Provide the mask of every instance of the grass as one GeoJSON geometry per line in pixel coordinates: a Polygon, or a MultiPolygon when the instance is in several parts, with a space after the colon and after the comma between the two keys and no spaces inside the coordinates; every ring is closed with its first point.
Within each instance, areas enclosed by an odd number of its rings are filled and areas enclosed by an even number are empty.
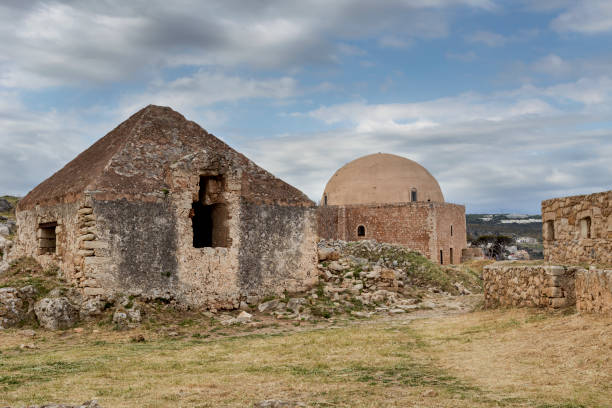
{"type": "Polygon", "coordinates": [[[392,406],[447,407],[526,407],[551,408],[612,407],[612,323],[609,318],[520,310],[481,311],[465,315],[417,320],[369,320],[345,325],[311,326],[307,329],[272,328],[251,334],[246,327],[223,328],[231,333],[223,338],[201,322],[187,317],[176,322],[185,334],[172,338],[159,333],[159,327],[119,332],[87,325],[82,333],[38,331],[34,341],[38,348],[22,350],[17,346],[25,341],[18,330],[11,329],[0,332],[0,405],[39,404],[45,402],[81,402],[96,397],[104,407],[244,407],[266,398],[301,401],[315,407],[369,407],[392,406]],[[132,342],[136,334],[143,334],[146,342],[132,342]]]}
{"type": "Polygon", "coordinates": [[[0,276],[0,288],[5,287],[12,287],[21,288],[30,285],[34,286],[37,290],[39,298],[42,297],[54,288],[63,283],[57,278],[58,270],[57,266],[51,266],[44,268],[34,259],[30,257],[22,257],[12,262],[8,270],[0,276]]]}
{"type": "Polygon", "coordinates": [[[377,262],[381,260],[383,265],[389,268],[404,270],[411,286],[431,286],[456,295],[458,291],[453,284],[460,281],[466,288],[477,291],[481,290],[480,272],[473,270],[469,267],[443,266],[436,264],[418,252],[409,250],[397,245],[385,245],[372,249],[360,242],[352,242],[347,244],[346,251],[354,256],[366,259],[371,262],[377,262]]]}

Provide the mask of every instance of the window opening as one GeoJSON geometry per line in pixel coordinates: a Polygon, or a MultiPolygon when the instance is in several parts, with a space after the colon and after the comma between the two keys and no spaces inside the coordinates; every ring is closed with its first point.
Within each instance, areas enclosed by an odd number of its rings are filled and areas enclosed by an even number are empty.
{"type": "Polygon", "coordinates": [[[361,237],[361,236],[365,236],[365,227],[363,225],[359,225],[357,231],[357,235],[361,237]]]}
{"type": "Polygon", "coordinates": [[[221,202],[224,185],[222,176],[200,176],[198,201],[192,203],[192,212],[193,244],[194,248],[213,247],[228,247],[230,242],[228,235],[228,225],[229,213],[226,204],[221,202]]]}
{"type": "Polygon", "coordinates": [[[450,235],[453,236],[453,227],[451,224],[450,229],[450,235]]]}
{"type": "Polygon", "coordinates": [[[586,217],[582,219],[581,218],[580,223],[581,237],[584,238],[591,238],[591,217],[586,217]]]}
{"type": "Polygon", "coordinates": [[[416,200],[417,202],[417,191],[416,189],[412,189],[411,192],[411,201],[415,202],[416,200]]]}
{"type": "Polygon", "coordinates": [[[324,197],[324,206],[327,206],[328,202],[328,198],[326,194],[324,197]]]}
{"type": "Polygon", "coordinates": [[[543,228],[543,236],[544,240],[551,241],[555,239],[554,228],[554,222],[553,220],[549,220],[544,223],[543,228]]]}
{"type": "Polygon", "coordinates": [[[39,254],[52,254],[56,253],[56,232],[57,222],[50,222],[48,223],[43,223],[39,224],[39,254]]]}
{"type": "Polygon", "coordinates": [[[451,264],[455,263],[453,261],[453,248],[450,248],[450,255],[449,253],[450,257],[449,257],[450,259],[450,264],[451,264]]]}
{"type": "Polygon", "coordinates": [[[441,264],[445,263],[443,261],[443,250],[440,250],[440,264],[441,264]]]}

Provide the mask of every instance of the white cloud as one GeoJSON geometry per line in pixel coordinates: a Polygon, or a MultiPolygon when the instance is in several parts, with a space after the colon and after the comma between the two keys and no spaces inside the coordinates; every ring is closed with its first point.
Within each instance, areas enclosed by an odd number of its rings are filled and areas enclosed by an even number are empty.
{"type": "Polygon", "coordinates": [[[369,104],[363,101],[321,107],[304,114],[341,129],[333,131],[254,141],[240,147],[257,162],[305,191],[311,198],[318,200],[328,179],[340,166],[357,157],[376,152],[390,152],[416,160],[428,168],[439,181],[449,202],[468,203],[468,211],[486,211],[497,210],[537,212],[540,201],[549,197],[611,189],[612,169],[608,163],[612,153],[612,129],[604,124],[596,130],[580,130],[584,125],[607,121],[612,111],[612,82],[607,76],[594,80],[582,80],[549,87],[525,86],[514,90],[490,94],[469,93],[454,97],[409,104],[369,104]],[[564,106],[568,102],[581,105],[582,109],[559,109],[554,106],[564,106]]]}
{"type": "Polygon", "coordinates": [[[582,0],[570,3],[567,9],[552,21],[551,25],[553,29],[562,32],[577,32],[585,34],[595,34],[604,33],[612,31],[612,3],[608,0],[582,0]]]}
{"type": "MultiPolygon", "coordinates": [[[[123,99],[120,110],[123,116],[127,117],[139,109],[149,104],[169,106],[187,115],[197,109],[221,102],[234,102],[240,100],[263,98],[268,99],[279,99],[288,98],[295,95],[297,91],[297,83],[292,77],[284,77],[268,79],[249,79],[237,76],[230,76],[217,72],[200,71],[192,75],[182,77],[168,82],[162,81],[155,81],[146,92],[128,96],[123,99]]],[[[221,119],[217,114],[216,119],[221,119]]]]}
{"type": "Polygon", "coordinates": [[[496,33],[485,31],[477,31],[470,34],[465,37],[466,41],[473,43],[481,43],[491,47],[495,47],[505,45],[509,40],[504,36],[496,33]]]}
{"type": "Polygon", "coordinates": [[[0,86],[18,88],[36,88],[64,84],[101,83],[154,74],[160,68],[185,65],[208,66],[243,66],[263,68],[290,68],[303,65],[333,62],[350,48],[345,42],[358,38],[368,38],[391,31],[397,37],[394,41],[395,47],[411,38],[441,37],[447,34],[450,14],[444,10],[459,6],[489,9],[494,7],[490,0],[396,0],[380,3],[363,0],[344,0],[329,2],[314,0],[291,2],[272,0],[261,2],[207,1],[184,0],[170,3],[161,1],[104,1],[84,0],[77,2],[29,2],[0,4],[0,13],[3,17],[0,32],[0,86]]]}
{"type": "Polygon", "coordinates": [[[539,30],[535,29],[522,29],[511,35],[505,36],[497,33],[486,31],[477,31],[465,36],[465,40],[470,43],[481,43],[491,47],[499,47],[510,43],[527,41],[539,35],[539,30]]]}
{"type": "Polygon", "coordinates": [[[380,47],[385,48],[405,49],[412,45],[412,41],[403,39],[393,36],[386,35],[380,38],[378,42],[380,47]]]}
{"type": "Polygon", "coordinates": [[[85,139],[87,135],[82,134],[82,128],[94,132],[101,129],[95,124],[86,124],[70,119],[75,116],[68,113],[44,112],[33,112],[27,109],[16,94],[11,92],[0,91],[0,147],[0,185],[4,194],[9,193],[22,195],[27,193],[27,189],[36,185],[56,171],[87,146],[85,139]]]}

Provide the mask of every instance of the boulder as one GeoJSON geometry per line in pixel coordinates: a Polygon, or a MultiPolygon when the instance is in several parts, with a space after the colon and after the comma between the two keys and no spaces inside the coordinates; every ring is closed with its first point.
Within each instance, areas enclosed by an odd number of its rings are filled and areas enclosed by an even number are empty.
{"type": "Polygon", "coordinates": [[[320,262],[323,261],[327,260],[334,261],[339,259],[340,255],[335,249],[326,247],[320,247],[322,248],[318,248],[318,258],[320,262]]]}
{"type": "Polygon", "coordinates": [[[50,330],[66,329],[73,326],[78,322],[79,312],[77,308],[65,297],[59,297],[55,298],[44,298],[37,302],[34,307],[34,311],[39,322],[42,326],[50,330]]]}
{"type": "Polygon", "coordinates": [[[27,307],[19,296],[19,291],[14,288],[9,287],[5,288],[0,288],[0,329],[3,329],[11,327],[17,324],[25,318],[27,313],[27,307]]]}
{"type": "Polygon", "coordinates": [[[307,302],[308,301],[304,298],[291,298],[287,303],[287,309],[288,309],[295,313],[299,313],[300,311],[307,302]]]}
{"type": "Polygon", "coordinates": [[[265,313],[276,309],[279,305],[279,300],[271,300],[260,304],[258,307],[259,312],[265,313]]]}
{"type": "Polygon", "coordinates": [[[82,303],[80,305],[79,311],[81,319],[87,319],[96,316],[100,315],[104,309],[106,303],[101,300],[96,298],[88,299],[82,303]]]}
{"type": "Polygon", "coordinates": [[[4,198],[0,198],[0,212],[6,212],[10,211],[13,207],[11,203],[7,200],[4,198]]]}
{"type": "Polygon", "coordinates": [[[246,323],[251,321],[252,317],[253,316],[249,313],[245,311],[242,311],[236,318],[237,321],[241,323],[246,323]]]}
{"type": "Polygon", "coordinates": [[[32,308],[37,292],[33,286],[29,285],[20,289],[8,287],[6,288],[0,288],[0,329],[2,329],[14,326],[32,316],[33,309],[32,308]]]}

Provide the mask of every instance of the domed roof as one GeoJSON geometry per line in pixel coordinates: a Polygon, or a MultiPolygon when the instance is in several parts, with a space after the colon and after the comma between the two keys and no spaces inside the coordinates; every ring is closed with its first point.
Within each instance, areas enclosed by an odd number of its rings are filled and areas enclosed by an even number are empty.
{"type": "Polygon", "coordinates": [[[403,157],[391,154],[378,153],[365,156],[349,162],[337,171],[327,183],[321,203],[325,205],[378,204],[406,202],[412,201],[412,191],[416,191],[416,201],[444,202],[444,198],[438,182],[425,168],[416,162],[403,157]]]}

